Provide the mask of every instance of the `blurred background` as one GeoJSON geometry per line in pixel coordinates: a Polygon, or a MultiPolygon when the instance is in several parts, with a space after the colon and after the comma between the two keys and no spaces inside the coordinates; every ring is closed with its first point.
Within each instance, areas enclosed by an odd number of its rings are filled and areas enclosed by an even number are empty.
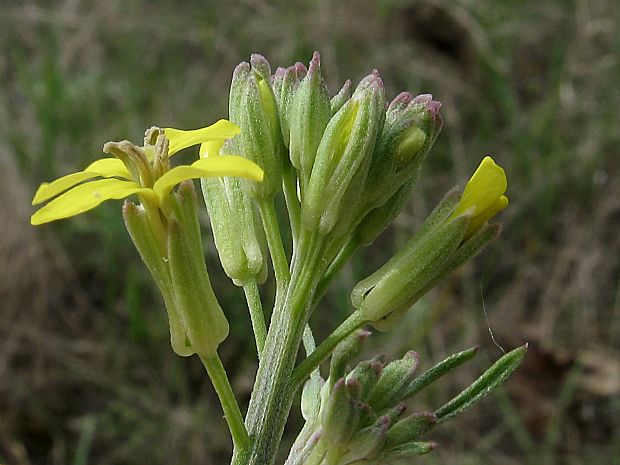
{"type": "MultiPolygon", "coordinates": [[[[381,351],[394,358],[410,348],[420,352],[423,370],[455,351],[480,344],[478,358],[411,403],[412,411],[439,407],[502,354],[489,333],[507,350],[528,341],[531,348],[521,369],[497,393],[431,435],[440,447],[418,464],[620,464],[620,120],[620,11],[613,0],[504,0],[260,1],[85,0],[1,1],[0,28],[0,226],[0,463],[22,465],[221,464],[227,460],[230,443],[214,392],[197,358],[181,359],[170,351],[164,309],[122,225],[119,202],[110,202],[86,215],[38,228],[29,226],[31,196],[39,183],[80,169],[99,156],[106,140],[140,140],[150,125],[199,128],[227,114],[227,91],[233,67],[254,52],[264,53],[274,67],[309,61],[313,50],[321,51],[324,75],[332,93],[349,77],[356,82],[376,67],[384,79],[389,100],[402,90],[432,94],[443,103],[444,126],[407,209],[375,245],[358,253],[336,282],[312,322],[321,338],[350,312],[348,296],[353,285],[387,260],[408,238],[448,188],[466,181],[483,156],[490,153],[508,171],[510,207],[498,217],[504,227],[502,236],[479,257],[441,284],[412,310],[396,332],[373,335],[369,355],[381,351]]],[[[241,403],[247,404],[256,365],[242,291],[227,280],[210,245],[207,259],[214,286],[231,323],[231,335],[220,349],[241,403]]],[[[301,423],[295,407],[283,446],[289,446],[301,423]]],[[[263,289],[267,301],[272,291],[269,283],[263,289]]]]}

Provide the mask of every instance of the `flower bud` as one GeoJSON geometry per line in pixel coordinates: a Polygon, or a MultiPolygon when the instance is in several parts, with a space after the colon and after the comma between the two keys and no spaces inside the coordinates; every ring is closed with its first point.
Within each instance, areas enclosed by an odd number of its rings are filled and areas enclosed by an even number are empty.
{"type": "Polygon", "coordinates": [[[440,102],[434,101],[430,95],[421,95],[414,98],[409,92],[402,92],[390,104],[387,110],[385,123],[374,152],[369,170],[369,175],[366,181],[365,198],[366,210],[383,205],[399,189],[406,183],[412,184],[418,176],[420,169],[442,126],[442,120],[439,111],[441,106],[440,102]]]}
{"type": "Polygon", "coordinates": [[[379,330],[388,329],[400,316],[441,279],[475,255],[499,233],[499,227],[487,225],[487,220],[507,206],[508,199],[503,195],[507,185],[504,170],[486,156],[468,183],[459,201],[455,190],[449,192],[431,214],[415,236],[406,244],[404,248],[379,270],[358,284],[352,292],[352,302],[359,312],[379,330]]]}
{"type": "Polygon", "coordinates": [[[234,150],[257,164],[264,170],[265,176],[262,183],[250,183],[251,190],[255,196],[263,198],[271,198],[280,188],[281,181],[282,159],[284,149],[277,107],[271,86],[271,80],[269,64],[262,56],[254,54],[251,58],[251,66],[246,63],[239,64],[233,73],[229,101],[229,110],[230,120],[241,128],[241,134],[233,141],[234,150]]]}
{"type": "Polygon", "coordinates": [[[413,378],[414,373],[419,364],[419,355],[415,352],[411,351],[406,353],[402,359],[393,361],[385,367],[379,379],[368,396],[367,402],[378,412],[385,408],[393,406],[400,401],[407,387],[413,378]]]}
{"type": "Polygon", "coordinates": [[[356,285],[352,293],[352,302],[361,314],[362,318],[374,323],[386,318],[393,312],[404,311],[420,298],[428,283],[434,279],[437,271],[442,269],[456,250],[463,239],[469,223],[469,215],[463,215],[441,225],[425,234],[419,234],[413,237],[398,253],[376,272],[356,285]]]}
{"type": "Polygon", "coordinates": [[[331,116],[329,93],[321,75],[319,53],[315,52],[309,66],[308,72],[297,88],[290,109],[290,131],[289,150],[291,162],[298,172],[303,193],[311,175],[319,143],[331,116]]]}
{"type": "Polygon", "coordinates": [[[361,388],[360,395],[360,399],[365,401],[379,379],[383,370],[383,364],[378,358],[373,360],[366,360],[359,363],[346,377],[347,380],[355,380],[359,383],[361,388]]]}
{"type": "Polygon", "coordinates": [[[168,255],[170,274],[175,293],[177,308],[190,345],[193,351],[203,356],[213,356],[219,345],[228,335],[228,323],[212,289],[203,255],[197,214],[195,193],[191,183],[181,185],[176,195],[180,207],[179,218],[171,218],[168,222],[168,255]]]}
{"type": "Polygon", "coordinates": [[[433,442],[412,442],[410,443],[404,444],[386,452],[380,454],[376,463],[384,465],[395,465],[405,463],[410,463],[414,457],[427,454],[431,452],[436,448],[437,444],[433,442]]]}
{"type": "Polygon", "coordinates": [[[329,378],[332,386],[339,379],[344,377],[346,364],[361,352],[364,343],[371,334],[369,331],[363,330],[358,330],[350,335],[337,345],[331,358],[329,378]]]}
{"type": "MultiPolygon", "coordinates": [[[[203,195],[210,219],[215,244],[224,272],[238,285],[242,285],[250,279],[254,279],[261,283],[266,277],[266,262],[264,258],[266,251],[264,232],[257,217],[256,209],[248,192],[247,181],[233,177],[202,179],[201,183],[203,195]]],[[[208,153],[208,156],[221,156],[217,153],[208,153]]]]}
{"type": "Polygon", "coordinates": [[[332,445],[343,446],[347,443],[357,428],[360,413],[359,406],[359,394],[360,388],[359,383],[353,380],[346,381],[341,377],[334,385],[326,404],[322,410],[322,415],[321,422],[325,440],[332,445]]]}
{"type": "Polygon", "coordinates": [[[289,68],[278,68],[272,79],[272,85],[278,109],[280,119],[280,123],[284,145],[289,149],[290,137],[290,112],[293,100],[299,85],[307,74],[307,68],[301,63],[297,63],[289,68]]]}
{"type": "Polygon", "coordinates": [[[390,424],[390,420],[388,416],[383,416],[378,418],[376,422],[371,425],[356,432],[347,445],[347,452],[341,458],[339,463],[348,464],[360,460],[374,458],[380,452],[383,447],[390,424]]]}
{"type": "Polygon", "coordinates": [[[430,431],[437,424],[438,418],[433,414],[428,412],[410,415],[400,420],[394,425],[390,429],[387,434],[385,445],[386,450],[394,448],[406,443],[419,440],[424,435],[430,431]]]}
{"type": "Polygon", "coordinates": [[[364,185],[372,152],[383,123],[385,102],[383,84],[378,74],[375,72],[360,82],[354,94],[331,119],[324,133],[320,143],[307,190],[302,201],[302,220],[306,228],[312,231],[318,230],[326,236],[338,221],[340,229],[347,231],[351,223],[343,220],[343,213],[360,200],[356,189],[364,185]]]}

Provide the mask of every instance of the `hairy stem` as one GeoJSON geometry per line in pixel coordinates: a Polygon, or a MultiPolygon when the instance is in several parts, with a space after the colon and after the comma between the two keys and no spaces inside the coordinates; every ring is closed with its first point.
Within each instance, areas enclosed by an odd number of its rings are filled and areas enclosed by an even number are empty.
{"type": "Polygon", "coordinates": [[[243,451],[249,449],[250,445],[250,440],[237,402],[231,387],[226,373],[219,356],[216,354],[211,357],[200,356],[202,362],[205,367],[219,398],[227,422],[230,430],[235,450],[243,451]]]}
{"type": "Polygon", "coordinates": [[[260,357],[263,351],[267,332],[266,324],[260,296],[257,284],[255,280],[252,280],[242,284],[248,306],[253,330],[255,338],[258,356],[260,357]]]}

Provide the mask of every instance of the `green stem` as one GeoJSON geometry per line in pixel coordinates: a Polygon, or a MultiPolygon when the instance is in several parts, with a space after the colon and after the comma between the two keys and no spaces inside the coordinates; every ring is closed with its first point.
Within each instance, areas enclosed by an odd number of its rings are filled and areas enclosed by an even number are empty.
{"type": "Polygon", "coordinates": [[[213,357],[200,356],[201,361],[205,367],[219,398],[227,422],[230,430],[235,450],[243,451],[248,450],[251,444],[241,413],[233,392],[224,368],[217,353],[213,357]]]}
{"type": "Polygon", "coordinates": [[[292,385],[295,389],[303,383],[310,375],[333,351],[338,344],[351,333],[367,322],[362,319],[358,312],[352,314],[333,332],[299,365],[294,369],[292,377],[292,385]]]}
{"type": "Polygon", "coordinates": [[[254,465],[269,465],[273,463],[296,391],[295,386],[291,384],[291,378],[302,337],[312,306],[314,292],[319,279],[324,270],[324,264],[322,260],[323,242],[309,236],[301,231],[298,258],[285,299],[279,305],[276,301],[276,307],[268,333],[263,355],[260,362],[246,420],[249,433],[253,439],[252,449],[246,454],[238,453],[233,456],[233,464],[254,465]]]}
{"type": "Polygon", "coordinates": [[[258,356],[260,357],[264,347],[267,331],[261,300],[256,280],[251,280],[242,284],[248,306],[253,330],[255,338],[258,356]]]}
{"type": "Polygon", "coordinates": [[[321,299],[335,275],[337,274],[348,261],[353,254],[359,247],[359,243],[351,238],[344,246],[336,256],[328,268],[317,288],[315,299],[317,300],[321,299]]]}
{"type": "Polygon", "coordinates": [[[287,289],[290,279],[289,264],[283,246],[277,217],[273,200],[260,200],[258,203],[261,218],[266,235],[267,241],[271,256],[276,282],[276,303],[280,301],[287,289]]]}
{"type": "Polygon", "coordinates": [[[296,250],[298,237],[299,237],[300,221],[300,203],[297,194],[296,182],[292,165],[287,167],[284,167],[282,177],[284,194],[289,217],[293,241],[293,250],[296,250]]]}

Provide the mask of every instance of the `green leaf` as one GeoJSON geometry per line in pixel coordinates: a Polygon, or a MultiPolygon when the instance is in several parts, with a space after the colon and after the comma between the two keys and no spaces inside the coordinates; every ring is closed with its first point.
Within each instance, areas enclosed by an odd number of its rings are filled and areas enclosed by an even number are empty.
{"type": "Polygon", "coordinates": [[[513,350],[502,357],[490,368],[472,384],[458,395],[435,412],[435,414],[439,419],[439,424],[463,411],[486,396],[506,380],[517,368],[520,364],[527,350],[527,343],[525,345],[513,350]]]}

